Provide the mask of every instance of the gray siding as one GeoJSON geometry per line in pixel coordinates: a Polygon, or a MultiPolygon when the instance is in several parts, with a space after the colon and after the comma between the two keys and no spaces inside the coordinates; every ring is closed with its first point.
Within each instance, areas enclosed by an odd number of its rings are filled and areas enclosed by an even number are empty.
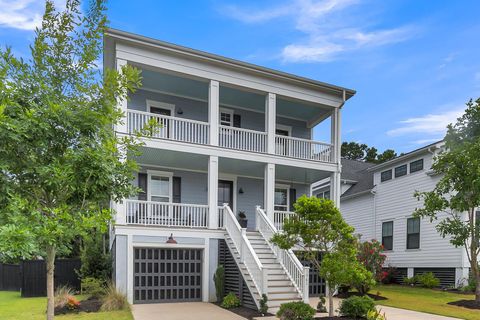
{"type": "MultiPolygon", "coordinates": [[[[244,211],[247,217],[248,221],[248,228],[255,228],[255,209],[257,205],[264,206],[264,181],[260,179],[254,179],[250,178],[238,177],[237,182],[237,211],[244,211]],[[238,189],[242,188],[244,192],[243,194],[238,193],[238,189]]],[[[234,213],[238,215],[238,212],[234,213]]]]}
{"type": "Polygon", "coordinates": [[[346,222],[355,228],[355,233],[361,235],[361,241],[369,241],[374,238],[375,238],[373,224],[373,214],[374,210],[373,203],[374,199],[373,194],[369,193],[364,195],[359,196],[349,199],[341,201],[340,210],[346,222]]]}
{"type": "Polygon", "coordinates": [[[127,292],[127,270],[128,266],[127,257],[127,250],[128,244],[126,235],[117,235],[115,238],[115,275],[114,273],[116,287],[122,292],[126,294],[127,292]]]}
{"type": "Polygon", "coordinates": [[[210,239],[209,244],[209,258],[208,256],[209,262],[209,301],[216,301],[216,292],[214,280],[213,278],[218,265],[218,250],[219,240],[217,239],[210,239]]]}

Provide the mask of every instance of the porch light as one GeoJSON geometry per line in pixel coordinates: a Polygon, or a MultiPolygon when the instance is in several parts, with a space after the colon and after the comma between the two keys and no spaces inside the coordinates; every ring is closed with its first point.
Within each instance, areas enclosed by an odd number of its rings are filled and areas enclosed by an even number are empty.
{"type": "Polygon", "coordinates": [[[182,115],[183,113],[183,109],[182,108],[178,108],[177,110],[177,114],[182,115]]]}
{"type": "Polygon", "coordinates": [[[177,242],[173,237],[173,232],[167,240],[166,243],[169,244],[177,244],[177,242]]]}
{"type": "Polygon", "coordinates": [[[239,194],[243,194],[244,192],[243,188],[241,187],[240,186],[239,193],[239,194]]]}

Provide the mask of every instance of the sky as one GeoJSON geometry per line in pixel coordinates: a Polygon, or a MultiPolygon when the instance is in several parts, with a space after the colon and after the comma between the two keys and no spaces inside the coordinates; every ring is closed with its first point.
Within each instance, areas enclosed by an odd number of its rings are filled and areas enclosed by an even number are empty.
{"type": "MultiPolygon", "coordinates": [[[[469,98],[480,98],[480,1],[414,0],[277,0],[249,1],[191,0],[135,1],[111,0],[108,4],[108,16],[111,27],[206,51],[356,90],[357,94],[347,102],[342,111],[342,135],[344,141],[354,141],[374,146],[381,150],[392,148],[399,153],[409,151],[441,139],[445,133],[445,127],[461,114],[469,98]]],[[[29,52],[28,47],[34,37],[33,29],[40,23],[44,4],[38,0],[0,0],[0,46],[11,46],[14,53],[26,57],[29,52]]],[[[320,137],[321,128],[317,128],[315,136],[320,137]]],[[[61,8],[63,0],[55,0],[61,8]]]]}

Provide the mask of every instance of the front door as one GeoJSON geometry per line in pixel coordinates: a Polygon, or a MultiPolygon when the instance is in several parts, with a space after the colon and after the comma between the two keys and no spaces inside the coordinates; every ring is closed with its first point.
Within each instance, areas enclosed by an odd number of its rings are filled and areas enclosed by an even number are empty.
{"type": "Polygon", "coordinates": [[[233,204],[234,206],[233,199],[233,181],[223,180],[219,180],[218,183],[218,205],[222,207],[224,203],[227,203],[232,210],[233,211],[234,209],[233,204]]]}
{"type": "MultiPolygon", "coordinates": [[[[279,154],[286,156],[288,156],[288,146],[287,141],[281,140],[276,143],[276,153],[279,154]]],[[[290,136],[289,131],[281,129],[276,129],[276,135],[281,136],[290,136]]]]}

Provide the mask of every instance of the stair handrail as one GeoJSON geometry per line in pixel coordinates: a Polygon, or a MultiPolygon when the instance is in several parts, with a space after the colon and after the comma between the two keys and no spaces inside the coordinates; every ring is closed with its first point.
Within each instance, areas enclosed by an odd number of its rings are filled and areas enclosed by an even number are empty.
{"type": "Polygon", "coordinates": [[[285,250],[273,244],[270,240],[274,234],[279,232],[260,206],[256,206],[256,225],[258,230],[267,241],[267,242],[284,269],[297,290],[301,296],[304,302],[308,303],[309,297],[309,267],[303,265],[291,249],[285,250]]]}
{"type": "Polygon", "coordinates": [[[246,268],[258,292],[260,297],[264,294],[267,294],[268,288],[268,278],[267,269],[262,264],[246,235],[246,228],[241,228],[241,227],[232,211],[228,205],[229,204],[224,204],[224,226],[227,233],[232,240],[233,244],[240,255],[240,261],[246,268]]]}

